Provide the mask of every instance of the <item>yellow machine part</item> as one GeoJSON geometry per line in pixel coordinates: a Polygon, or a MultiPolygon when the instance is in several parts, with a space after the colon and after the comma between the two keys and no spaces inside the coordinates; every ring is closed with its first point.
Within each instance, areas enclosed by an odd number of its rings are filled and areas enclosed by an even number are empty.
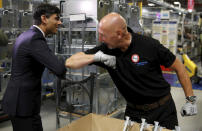
{"type": "Polygon", "coordinates": [[[0,8],[4,7],[3,6],[2,0],[0,0],[0,8]]]}
{"type": "Polygon", "coordinates": [[[185,67],[188,73],[189,77],[191,77],[195,75],[196,75],[197,65],[185,54],[183,54],[182,57],[183,58],[185,67]]]}

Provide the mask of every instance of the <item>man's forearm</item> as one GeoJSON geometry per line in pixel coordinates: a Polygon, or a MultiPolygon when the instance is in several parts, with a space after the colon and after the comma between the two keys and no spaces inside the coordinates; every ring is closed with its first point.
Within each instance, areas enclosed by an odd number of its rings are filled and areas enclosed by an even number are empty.
{"type": "Polygon", "coordinates": [[[186,71],[185,67],[184,66],[180,60],[176,58],[176,59],[172,66],[170,67],[176,71],[177,75],[181,85],[183,88],[185,95],[186,96],[192,96],[193,94],[192,85],[189,77],[187,72],[186,71]]]}
{"type": "Polygon", "coordinates": [[[78,69],[83,67],[93,62],[94,58],[94,55],[89,55],[82,52],[78,52],[80,53],[77,53],[73,55],[69,58],[66,60],[65,65],[66,67],[74,69],[78,69]]]}
{"type": "Polygon", "coordinates": [[[189,77],[186,71],[186,69],[184,72],[180,72],[178,73],[177,71],[177,75],[180,82],[182,86],[185,93],[185,96],[193,96],[193,94],[192,85],[189,77]]]}

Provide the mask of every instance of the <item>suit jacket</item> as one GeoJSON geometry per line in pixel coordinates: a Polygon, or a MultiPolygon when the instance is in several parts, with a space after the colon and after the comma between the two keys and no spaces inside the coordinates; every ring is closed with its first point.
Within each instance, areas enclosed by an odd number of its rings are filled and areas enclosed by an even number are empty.
{"type": "Polygon", "coordinates": [[[2,106],[3,107],[3,111],[11,116],[29,116],[35,114],[40,113],[41,97],[41,80],[42,74],[45,68],[46,67],[58,76],[60,77],[64,77],[66,72],[65,64],[57,59],[53,52],[51,52],[41,31],[35,27],[33,25],[29,30],[21,34],[16,40],[15,44],[13,48],[12,60],[11,77],[4,95],[2,106]]]}

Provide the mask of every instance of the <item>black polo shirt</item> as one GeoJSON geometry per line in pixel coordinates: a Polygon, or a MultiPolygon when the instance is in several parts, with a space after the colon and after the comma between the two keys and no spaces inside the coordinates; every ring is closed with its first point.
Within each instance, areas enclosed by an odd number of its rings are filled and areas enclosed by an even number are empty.
{"type": "Polygon", "coordinates": [[[128,31],[132,34],[132,41],[130,45],[127,50],[123,52],[119,49],[108,49],[106,45],[104,44],[88,50],[84,53],[89,54],[94,54],[100,50],[107,54],[116,56],[116,69],[110,68],[99,62],[93,64],[103,67],[107,69],[112,79],[120,92],[128,102],[136,104],[145,104],[152,103],[162,97],[166,95],[170,92],[170,86],[168,82],[164,78],[161,70],[160,65],[165,65],[163,66],[168,67],[172,65],[176,57],[166,48],[156,40],[152,38],[140,35],[135,33],[128,27],[128,31]]]}

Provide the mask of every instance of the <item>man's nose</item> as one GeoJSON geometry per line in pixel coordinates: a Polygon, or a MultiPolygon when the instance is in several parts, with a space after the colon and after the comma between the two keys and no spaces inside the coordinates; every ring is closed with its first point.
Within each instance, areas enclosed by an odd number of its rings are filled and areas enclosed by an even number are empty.
{"type": "Polygon", "coordinates": [[[60,19],[58,22],[58,25],[61,25],[62,23],[60,19]]]}

